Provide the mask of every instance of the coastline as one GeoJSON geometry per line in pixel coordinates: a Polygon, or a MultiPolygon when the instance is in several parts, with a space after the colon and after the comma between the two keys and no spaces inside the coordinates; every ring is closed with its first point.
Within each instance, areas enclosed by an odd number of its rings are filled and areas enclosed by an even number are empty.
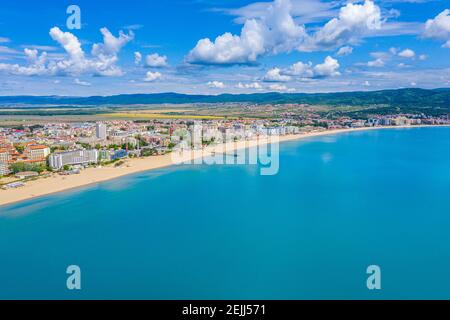
{"type": "MultiPolygon", "coordinates": [[[[26,182],[26,186],[16,189],[0,190],[0,207],[57,193],[64,192],[111,180],[133,174],[168,167],[175,165],[171,153],[165,155],[134,159],[125,160],[125,164],[119,167],[110,166],[106,167],[89,168],[84,170],[79,175],[62,176],[54,173],[51,177],[26,182]]],[[[353,132],[374,130],[416,128],[433,127],[449,127],[444,125],[418,125],[416,126],[399,126],[377,127],[369,127],[331,130],[294,135],[288,135],[279,137],[279,143],[300,140],[315,137],[332,135],[353,132]]],[[[212,152],[226,153],[226,152],[250,148],[260,145],[267,144],[267,137],[259,140],[251,140],[234,142],[206,147],[202,150],[194,151],[189,158],[184,157],[183,160],[194,160],[203,157],[210,156],[212,152]]]]}

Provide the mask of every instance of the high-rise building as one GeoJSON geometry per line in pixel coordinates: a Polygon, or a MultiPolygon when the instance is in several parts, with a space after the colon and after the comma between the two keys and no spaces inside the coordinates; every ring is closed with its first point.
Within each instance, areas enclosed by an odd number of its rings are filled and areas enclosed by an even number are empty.
{"type": "Polygon", "coordinates": [[[97,123],[96,128],[96,135],[97,139],[104,140],[106,140],[107,136],[107,126],[105,124],[101,123],[97,123]]]}
{"type": "Polygon", "coordinates": [[[95,149],[91,150],[79,150],[52,154],[49,158],[49,164],[52,169],[58,170],[62,168],[66,165],[82,165],[94,163],[97,163],[99,155],[98,150],[95,149]]]}

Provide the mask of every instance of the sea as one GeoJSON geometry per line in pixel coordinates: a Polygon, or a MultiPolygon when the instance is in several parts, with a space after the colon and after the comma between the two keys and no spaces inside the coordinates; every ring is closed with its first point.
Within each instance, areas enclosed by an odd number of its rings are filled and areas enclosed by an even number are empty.
{"type": "Polygon", "coordinates": [[[360,131],[285,142],[280,145],[279,172],[273,175],[261,175],[261,165],[181,165],[136,174],[70,191],[0,207],[0,299],[284,299],[450,299],[450,128],[430,127],[360,131]]]}

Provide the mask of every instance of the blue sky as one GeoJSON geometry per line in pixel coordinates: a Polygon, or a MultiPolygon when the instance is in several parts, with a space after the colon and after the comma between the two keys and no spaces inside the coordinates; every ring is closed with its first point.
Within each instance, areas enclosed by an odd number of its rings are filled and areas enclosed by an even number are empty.
{"type": "Polygon", "coordinates": [[[230,0],[181,0],[167,1],[139,0],[117,1],[12,1],[6,0],[0,2],[0,95],[107,95],[125,93],[179,92],[200,94],[245,93],[274,91],[287,92],[317,92],[371,90],[410,87],[434,88],[450,86],[450,1],[414,0],[334,1],[320,0],[280,0],[263,2],[230,0]],[[66,23],[69,16],[66,12],[69,5],[77,5],[81,11],[81,29],[69,29],[66,23]]]}

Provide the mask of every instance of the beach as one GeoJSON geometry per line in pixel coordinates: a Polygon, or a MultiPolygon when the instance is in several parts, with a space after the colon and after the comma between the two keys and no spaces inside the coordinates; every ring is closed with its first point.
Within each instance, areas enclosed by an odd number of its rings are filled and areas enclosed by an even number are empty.
{"type": "MultiPolygon", "coordinates": [[[[174,165],[173,154],[168,153],[164,155],[133,159],[124,160],[124,164],[118,167],[108,166],[87,168],[79,174],[64,176],[55,173],[48,177],[25,182],[25,186],[15,189],[0,190],[0,206],[6,205],[47,195],[66,191],[118,178],[124,176],[141,172],[167,167],[174,165]]],[[[224,153],[245,148],[249,148],[268,143],[267,137],[257,140],[248,140],[228,143],[206,147],[203,149],[184,155],[183,160],[188,161],[203,157],[209,157],[213,152],[220,153],[224,153]]],[[[349,129],[342,129],[313,132],[304,134],[280,136],[278,142],[283,142],[309,138],[313,137],[360,131],[403,128],[428,127],[430,126],[400,126],[394,127],[369,127],[349,129]]]]}

